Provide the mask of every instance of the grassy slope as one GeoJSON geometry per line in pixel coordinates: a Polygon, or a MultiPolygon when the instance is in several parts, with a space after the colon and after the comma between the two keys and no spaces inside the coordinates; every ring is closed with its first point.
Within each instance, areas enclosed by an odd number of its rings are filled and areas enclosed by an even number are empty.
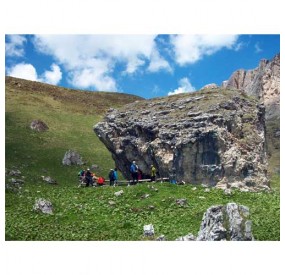
{"type": "MultiPolygon", "coordinates": [[[[250,207],[254,235],[257,240],[280,240],[280,212],[279,208],[280,202],[278,187],[273,193],[242,193],[236,190],[232,196],[225,196],[221,190],[212,190],[207,194],[201,186],[193,192],[192,186],[176,186],[165,183],[156,185],[158,192],[150,190],[146,184],[132,187],[77,188],[77,173],[80,167],[68,167],[62,166],[61,161],[66,150],[75,149],[81,154],[88,165],[95,164],[99,165],[100,169],[99,173],[106,177],[109,169],[114,163],[109,153],[100,142],[92,130],[93,125],[101,119],[104,111],[110,107],[117,107],[138,99],[131,96],[108,93],[93,93],[74,91],[42,84],[9,78],[6,81],[6,169],[18,168],[26,179],[22,189],[7,190],[5,199],[6,207],[6,240],[143,240],[142,229],[144,224],[153,223],[157,235],[164,234],[169,241],[190,232],[197,234],[204,211],[213,204],[223,204],[233,201],[250,207]],[[34,200],[41,197],[50,200],[54,207],[54,215],[46,215],[34,212],[33,208],[34,200]],[[46,122],[49,127],[49,131],[42,133],[35,133],[29,129],[29,124],[34,119],[41,119],[46,122]],[[41,180],[40,175],[49,175],[60,183],[56,186],[48,185],[41,180]],[[183,209],[175,204],[175,198],[187,198],[189,205],[183,209]],[[123,196],[116,198],[113,192],[124,189],[123,196]],[[141,200],[141,194],[150,194],[149,198],[141,200]],[[116,201],[116,206],[109,206],[109,200],[116,201]],[[150,204],[154,206],[154,210],[149,209],[150,204]]],[[[6,182],[12,177],[7,175],[6,182]]]]}

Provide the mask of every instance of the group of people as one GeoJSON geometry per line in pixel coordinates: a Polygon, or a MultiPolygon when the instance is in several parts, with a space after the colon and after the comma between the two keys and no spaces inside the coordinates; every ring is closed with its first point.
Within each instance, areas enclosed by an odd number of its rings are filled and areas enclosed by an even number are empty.
{"type": "MultiPolygon", "coordinates": [[[[102,177],[98,177],[94,174],[96,173],[91,172],[89,168],[85,169],[87,170],[80,170],[79,174],[78,172],[79,180],[87,185],[85,187],[98,185],[99,186],[103,185],[105,183],[105,179],[102,177]]],[[[130,171],[132,179],[131,183],[129,184],[134,185],[138,183],[142,178],[142,172],[139,168],[135,161],[133,161],[130,167],[130,171]]],[[[114,186],[118,185],[118,170],[119,169],[115,168],[110,170],[108,177],[109,175],[109,182],[110,186],[114,186]]],[[[156,169],[153,164],[152,166],[151,164],[150,171],[150,175],[151,181],[155,181],[156,177],[156,169]]]]}
{"type": "Polygon", "coordinates": [[[103,177],[98,177],[94,174],[96,173],[91,172],[89,168],[85,169],[87,170],[83,170],[83,169],[79,171],[78,175],[80,182],[82,182],[86,184],[86,187],[91,186],[99,185],[99,186],[104,184],[105,180],[103,177]]]}
{"type": "MultiPolygon", "coordinates": [[[[133,161],[130,167],[131,177],[132,175],[132,180],[131,185],[134,185],[139,182],[138,181],[142,179],[142,171],[141,171],[136,163],[136,161],[133,161]]],[[[156,175],[156,169],[153,164],[152,166],[151,164],[150,173],[151,181],[155,181],[156,175]]]]}

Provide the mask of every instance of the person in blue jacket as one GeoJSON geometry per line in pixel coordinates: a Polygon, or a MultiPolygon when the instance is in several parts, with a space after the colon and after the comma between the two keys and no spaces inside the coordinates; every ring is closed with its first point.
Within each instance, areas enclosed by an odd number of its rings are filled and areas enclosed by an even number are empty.
{"type": "Polygon", "coordinates": [[[118,185],[118,173],[117,168],[114,168],[114,186],[118,185]]]}
{"type": "Polygon", "coordinates": [[[133,185],[137,183],[138,181],[138,167],[135,161],[133,161],[131,165],[130,170],[132,178],[131,186],[132,185],[133,185]]]}

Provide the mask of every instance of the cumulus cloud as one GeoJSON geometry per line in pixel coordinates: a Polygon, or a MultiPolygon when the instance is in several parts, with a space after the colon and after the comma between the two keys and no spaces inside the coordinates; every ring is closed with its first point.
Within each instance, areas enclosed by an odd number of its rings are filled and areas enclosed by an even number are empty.
{"type": "Polygon", "coordinates": [[[170,41],[173,48],[175,59],[178,64],[182,66],[188,64],[192,64],[203,58],[204,56],[213,54],[221,49],[225,47],[229,49],[232,49],[236,43],[239,35],[173,35],[170,37],[170,41]]]}
{"type": "Polygon", "coordinates": [[[95,58],[89,60],[85,67],[79,67],[81,68],[71,70],[68,74],[70,79],[70,83],[75,86],[81,88],[95,87],[102,91],[113,91],[117,90],[117,88],[115,80],[104,72],[112,72],[112,67],[109,61],[96,59],[95,58]]]}
{"type": "Polygon", "coordinates": [[[79,86],[84,88],[91,87],[104,90],[108,89],[116,89],[116,82],[112,75],[113,69],[118,64],[124,68],[122,74],[133,74],[149,62],[149,71],[154,72],[168,67],[170,65],[159,54],[155,40],[156,35],[64,35],[36,35],[34,39],[34,44],[39,52],[50,55],[69,72],[69,77],[70,83],[75,86],[79,86]]]}
{"type": "Polygon", "coordinates": [[[148,71],[153,72],[157,72],[161,70],[165,70],[169,72],[172,72],[172,69],[170,65],[166,60],[161,57],[157,51],[154,51],[149,65],[148,67],[148,71]]]}
{"type": "Polygon", "coordinates": [[[5,43],[5,52],[6,56],[13,56],[20,57],[24,55],[24,49],[23,47],[27,40],[24,35],[7,35],[6,37],[8,42],[5,43]]]}
{"type": "Polygon", "coordinates": [[[7,75],[15,77],[29,80],[33,81],[37,81],[38,80],[38,76],[36,70],[33,65],[30,64],[20,63],[7,70],[7,75]]]}
{"type": "Polygon", "coordinates": [[[185,78],[180,79],[179,82],[179,87],[173,91],[169,92],[168,93],[169,96],[172,95],[184,93],[190,92],[194,92],[196,90],[195,87],[193,87],[188,78],[185,77],[185,78]]]}
{"type": "Polygon", "coordinates": [[[59,83],[62,77],[62,73],[59,66],[55,64],[52,64],[51,67],[51,71],[45,71],[42,77],[43,81],[47,83],[55,85],[59,83]]]}
{"type": "Polygon", "coordinates": [[[45,71],[42,76],[38,76],[38,74],[35,68],[32,64],[20,63],[12,67],[7,69],[7,75],[23,79],[27,79],[27,80],[43,82],[56,85],[60,82],[62,75],[61,71],[58,65],[54,64],[52,64],[51,69],[51,71],[45,71]]]}

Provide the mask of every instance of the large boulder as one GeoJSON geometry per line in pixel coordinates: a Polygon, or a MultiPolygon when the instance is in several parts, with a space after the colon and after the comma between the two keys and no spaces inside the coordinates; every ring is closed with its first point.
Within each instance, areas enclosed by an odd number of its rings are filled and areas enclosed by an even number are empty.
{"type": "Polygon", "coordinates": [[[253,241],[254,239],[251,229],[252,222],[248,219],[249,215],[249,211],[248,207],[234,203],[229,203],[225,206],[220,205],[214,206],[210,206],[204,214],[197,237],[196,237],[190,233],[184,237],[180,237],[175,240],[179,241],[244,241],[253,241]]]}
{"type": "Polygon", "coordinates": [[[81,156],[76,152],[72,150],[68,150],[65,154],[63,159],[62,162],[63,165],[68,165],[66,166],[75,165],[82,165],[85,163],[82,160],[81,156]]]}
{"type": "Polygon", "coordinates": [[[138,102],[127,105],[119,110],[110,110],[103,121],[94,126],[94,131],[112,154],[116,165],[126,178],[130,178],[130,163],[135,160],[145,176],[148,177],[151,164],[154,164],[161,178],[175,175],[177,182],[183,182],[198,184],[205,184],[222,188],[228,188],[232,187],[253,189],[265,187],[268,183],[267,174],[267,159],[265,149],[265,124],[264,120],[265,110],[264,106],[254,99],[236,90],[212,89],[198,92],[138,102]]]}
{"type": "Polygon", "coordinates": [[[51,202],[45,199],[41,198],[40,198],[36,200],[34,205],[33,208],[35,211],[39,211],[45,214],[53,214],[53,207],[51,202]]]}
{"type": "Polygon", "coordinates": [[[30,128],[35,131],[42,132],[47,131],[49,128],[46,123],[41,120],[33,120],[30,125],[30,128]]]}

